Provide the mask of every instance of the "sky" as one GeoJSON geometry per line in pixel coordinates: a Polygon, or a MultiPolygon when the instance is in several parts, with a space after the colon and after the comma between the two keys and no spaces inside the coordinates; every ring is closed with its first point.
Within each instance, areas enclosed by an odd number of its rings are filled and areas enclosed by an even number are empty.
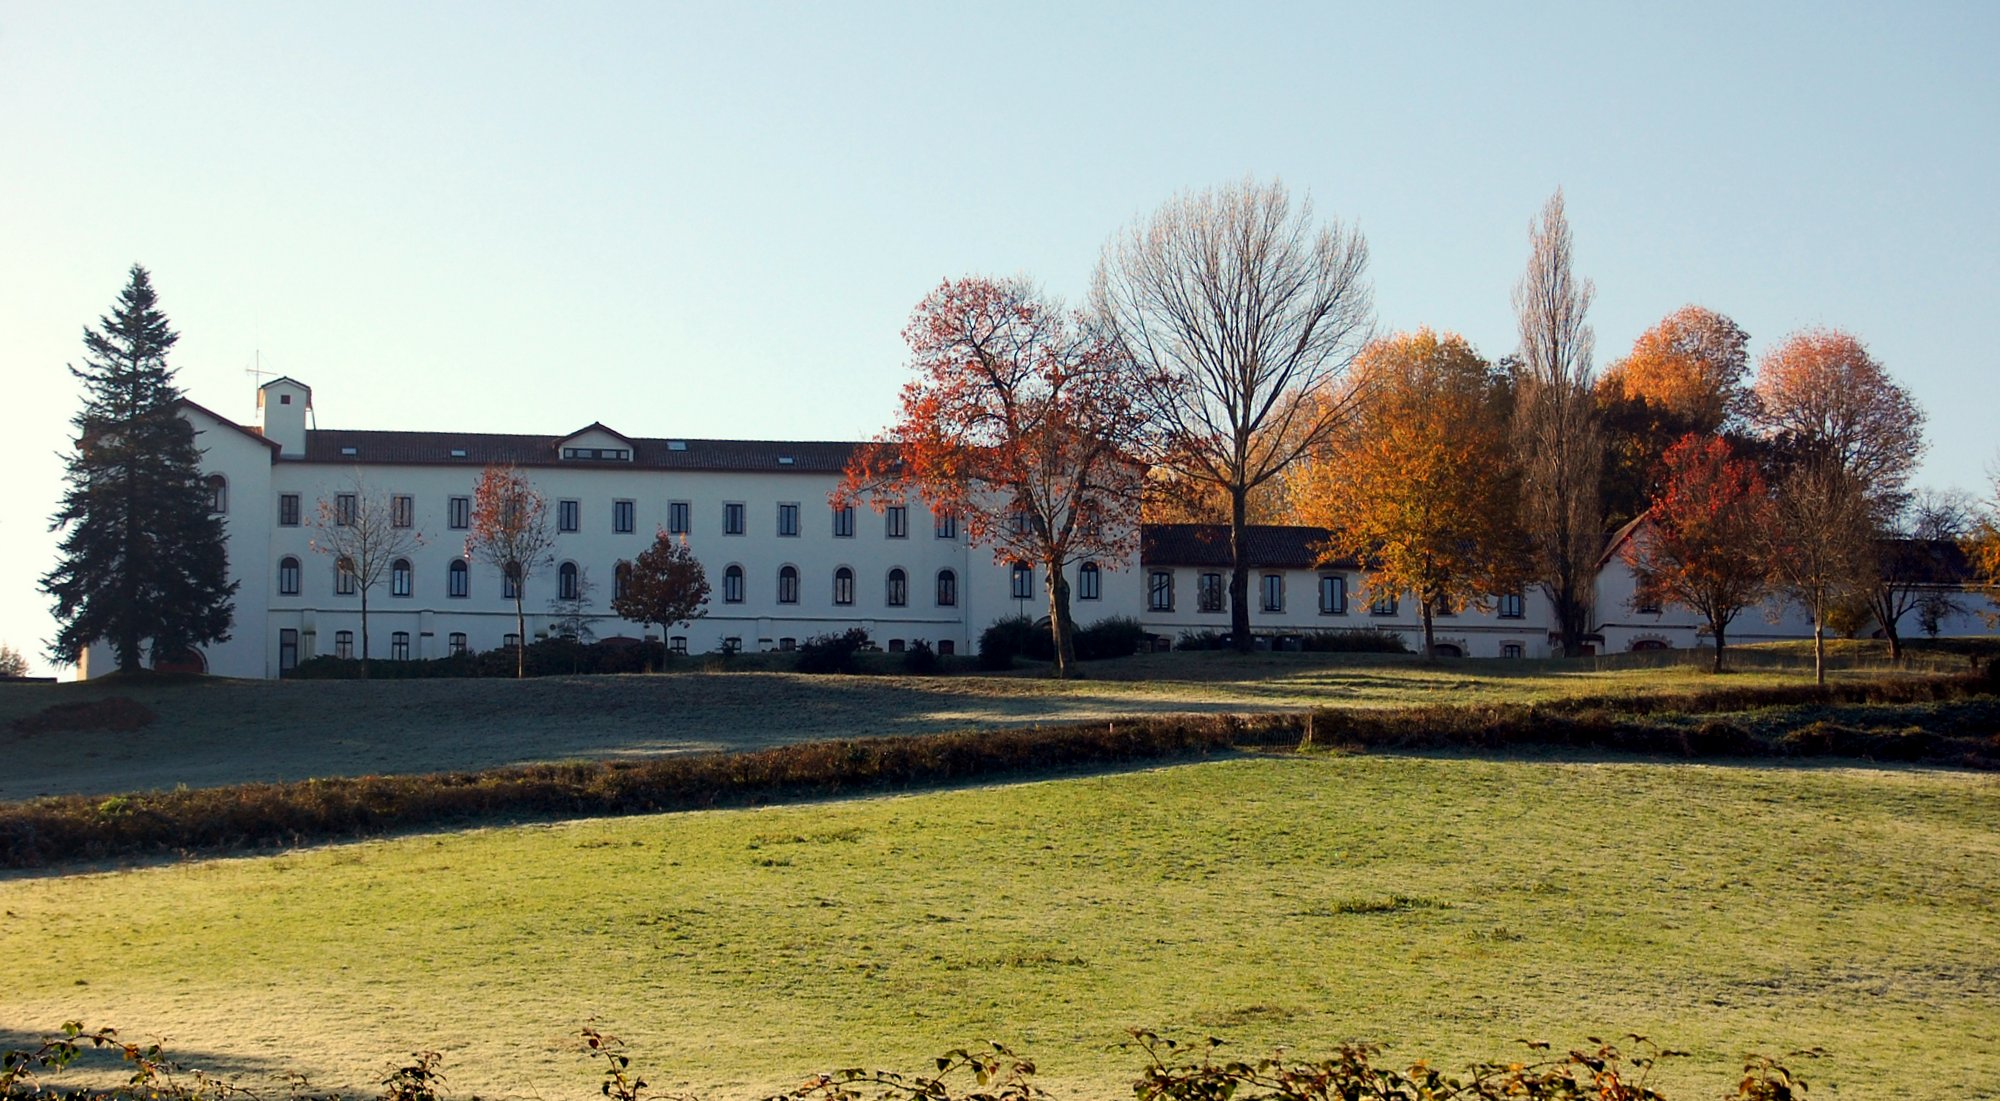
{"type": "Polygon", "coordinates": [[[1364,234],[1381,329],[1452,329],[1495,358],[1518,344],[1509,296],[1526,263],[1528,221],[1563,188],[1581,274],[1592,278],[1599,366],[1681,304],[1720,309],[1751,333],[1753,358],[1802,327],[1853,331],[1929,414],[1921,484],[1977,490],[1992,485],[1996,356],[1982,331],[1999,293],[2000,5],[1112,4],[112,3],[0,0],[0,560],[0,637],[44,670],[54,624],[36,581],[54,562],[56,509],[85,326],[110,309],[133,262],[145,265],[181,338],[171,361],[188,396],[226,416],[254,422],[254,367],[309,383],[322,427],[563,433],[598,419],[634,436],[864,439],[884,429],[909,368],[899,334],[914,304],[946,277],[1019,274],[1080,305],[1106,239],[1180,193],[1246,180],[1281,181],[1316,214],[1364,234]]]}

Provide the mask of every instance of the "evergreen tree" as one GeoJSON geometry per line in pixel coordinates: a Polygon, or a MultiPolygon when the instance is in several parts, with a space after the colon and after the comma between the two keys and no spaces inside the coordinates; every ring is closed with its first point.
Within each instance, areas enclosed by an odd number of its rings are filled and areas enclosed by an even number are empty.
{"type": "Polygon", "coordinates": [[[72,421],[78,433],[73,453],[66,459],[68,486],[50,530],[65,531],[59,564],[41,579],[41,589],[53,598],[60,630],[48,649],[56,660],[74,663],[93,642],[108,642],[122,671],[141,669],[142,647],[149,645],[155,662],[228,637],[236,585],[227,580],[223,517],[212,512],[192,425],[176,412],[180,395],[165,357],[179,337],[169,328],[145,269],[135,264],[117,304],[96,330],[86,326],[84,366],[69,369],[85,385],[84,407],[72,421]]]}

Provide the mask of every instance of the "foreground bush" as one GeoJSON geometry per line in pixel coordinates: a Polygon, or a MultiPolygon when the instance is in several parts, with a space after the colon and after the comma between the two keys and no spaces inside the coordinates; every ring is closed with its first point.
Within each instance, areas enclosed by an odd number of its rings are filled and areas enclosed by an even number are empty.
{"type": "MultiPolygon", "coordinates": [[[[1559,1056],[1544,1042],[1524,1042],[1530,1056],[1520,1060],[1478,1062],[1455,1076],[1422,1061],[1403,1067],[1377,1065],[1381,1048],[1372,1044],[1340,1044],[1329,1059],[1299,1060],[1280,1053],[1253,1061],[1216,1059],[1222,1040],[1211,1038],[1196,1058],[1176,1042],[1139,1029],[1132,1034],[1143,1063],[1131,1090],[1135,1101],[1551,1101],[1669,1101],[1646,1083],[1660,1061],[1684,1055],[1632,1035],[1630,1053],[1596,1038],[1559,1056]]],[[[0,1101],[36,1098],[76,1101],[208,1101],[258,1094],[236,1082],[172,1063],[157,1044],[144,1048],[120,1040],[114,1029],[87,1030],[74,1021],[33,1048],[0,1052],[0,1101]],[[87,1049],[119,1053],[129,1070],[126,1083],[107,1089],[56,1086],[43,1080],[68,1070],[87,1049]]],[[[936,1058],[929,1072],[911,1075],[882,1070],[844,1069],[808,1076],[799,1086],[765,1101],[1054,1101],[1036,1082],[1036,1064],[998,1043],[978,1049],[955,1049],[936,1058]]],[[[641,1101],[649,1087],[618,1039],[587,1027],[578,1034],[583,1050],[602,1068],[598,1093],[614,1101],[641,1101]]],[[[1806,1093],[1808,1084],[1777,1059],[1747,1055],[1737,1088],[1723,1097],[1737,1101],[1792,1101],[1806,1093]]],[[[420,1051],[385,1075],[380,1101],[441,1101],[445,1084],[438,1052],[420,1051]]],[[[304,1074],[285,1074],[287,1101],[335,1101],[313,1095],[304,1074]]],[[[670,1095],[662,1101],[695,1101],[687,1095],[670,1095]]],[[[1791,1056],[1813,1058],[1823,1054],[1816,1049],[1791,1056]]]]}
{"type": "MultiPolygon", "coordinates": [[[[980,667],[991,670],[1008,669],[1016,656],[1045,662],[1054,661],[1054,641],[1048,626],[1024,615],[996,621],[983,632],[979,641],[980,667]]],[[[1111,617],[1074,629],[1072,639],[1077,659],[1085,661],[1127,657],[1138,652],[1150,635],[1137,620],[1129,617],[1111,617]]]]}
{"type": "Polygon", "coordinates": [[[1155,715],[1060,726],[802,743],[743,753],[694,755],[638,761],[573,762],[415,776],[369,776],[140,793],[101,799],[69,795],[0,805],[0,867],[23,867],[117,856],[277,846],[481,821],[650,813],[830,796],[1224,752],[1239,748],[1312,745],[1354,750],[1468,749],[1500,752],[1549,746],[1679,757],[1849,756],[2000,770],[2000,705],[1983,676],[1813,686],[1733,687],[1674,695],[1584,698],[1537,705],[1320,711],[1255,715],[1155,715]]]}

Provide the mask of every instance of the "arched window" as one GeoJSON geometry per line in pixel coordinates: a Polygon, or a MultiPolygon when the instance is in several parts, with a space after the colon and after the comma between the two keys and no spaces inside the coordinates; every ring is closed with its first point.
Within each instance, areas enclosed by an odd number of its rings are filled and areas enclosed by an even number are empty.
{"type": "Polygon", "coordinates": [[[842,566],[835,571],[833,581],[833,602],[837,605],[852,605],[854,601],[854,573],[852,569],[842,566]]]}
{"type": "Polygon", "coordinates": [[[725,570],[723,580],[723,598],[725,603],[742,603],[744,599],[744,571],[740,565],[730,565],[725,570]]]}
{"type": "Polygon", "coordinates": [[[206,478],[205,483],[209,497],[210,512],[219,514],[227,512],[228,490],[226,478],[219,474],[213,474],[206,478]]]}
{"type": "Polygon", "coordinates": [[[579,599],[580,585],[578,566],[573,562],[565,562],[560,565],[558,575],[558,599],[569,600],[579,599]]]}
{"type": "Polygon", "coordinates": [[[936,603],[942,607],[951,607],[957,604],[957,580],[955,571],[948,569],[938,571],[936,582],[936,603]]]}
{"type": "Polygon", "coordinates": [[[297,595],[300,591],[301,564],[297,558],[288,556],[280,560],[278,575],[278,590],[281,595],[297,595]]]}
{"type": "Polygon", "coordinates": [[[469,594],[469,566],[463,559],[455,559],[450,562],[448,569],[448,596],[452,598],[466,598],[469,594]]]}
{"type": "Polygon", "coordinates": [[[1084,562],[1079,570],[1078,600],[1097,600],[1101,598],[1101,570],[1096,562],[1084,562]]]}
{"type": "Polygon", "coordinates": [[[907,575],[902,568],[893,568],[887,573],[886,586],[886,602],[888,606],[899,607],[907,604],[907,575]]]}
{"type": "Polygon", "coordinates": [[[626,595],[631,575],[631,562],[620,560],[614,568],[614,580],[613,599],[623,599],[626,595]]]}
{"type": "Polygon", "coordinates": [[[1016,561],[1012,566],[1010,572],[1010,593],[1013,599],[1028,599],[1033,597],[1033,569],[1026,561],[1016,561]]]}
{"type": "Polygon", "coordinates": [[[795,604],[799,602],[799,572],[795,566],[787,565],[780,568],[778,573],[777,598],[780,604],[795,604]]]}
{"type": "Polygon", "coordinates": [[[391,565],[391,595],[397,597],[409,597],[412,593],[412,565],[408,559],[397,559],[391,565]]]}

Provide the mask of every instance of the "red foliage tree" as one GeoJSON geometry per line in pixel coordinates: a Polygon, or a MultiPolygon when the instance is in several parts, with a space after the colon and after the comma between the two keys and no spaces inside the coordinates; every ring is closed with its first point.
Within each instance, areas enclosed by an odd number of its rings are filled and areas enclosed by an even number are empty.
{"type": "Polygon", "coordinates": [[[923,497],[935,513],[955,515],[971,544],[992,546],[996,560],[1035,562],[1044,571],[1058,676],[1067,676],[1074,660],[1069,587],[1064,570],[1081,559],[1102,559],[1107,569],[1129,559],[1137,533],[1144,470],[1128,458],[1127,447],[1139,428],[1126,362],[1086,318],[1043,299],[1025,282],[970,278],[944,282],[918,305],[904,333],[917,377],[902,388],[899,417],[881,440],[858,451],[833,499],[837,506],[866,495],[878,510],[912,494],[923,497]]]}
{"type": "Polygon", "coordinates": [[[660,529],[653,544],[633,561],[620,560],[617,565],[623,585],[611,602],[612,610],[625,619],[669,629],[675,625],[688,623],[704,614],[711,590],[702,565],[682,539],[660,529]]]}
{"type": "Polygon", "coordinates": [[[1638,598],[1645,603],[1672,602],[1690,608],[1704,617],[1715,642],[1714,670],[1723,671],[1726,628],[1740,612],[1761,602],[1772,586],[1765,550],[1767,534],[1774,521],[1771,495],[1754,462],[1736,457],[1726,439],[1689,434],[1667,451],[1663,459],[1660,492],[1625,554],[1638,579],[1638,598]]]}
{"type": "Polygon", "coordinates": [[[510,466],[487,466],[475,488],[466,552],[495,569],[511,586],[517,621],[517,678],[525,677],[525,652],[527,641],[523,603],[527,580],[551,559],[557,533],[550,520],[547,500],[525,476],[510,466]]]}

